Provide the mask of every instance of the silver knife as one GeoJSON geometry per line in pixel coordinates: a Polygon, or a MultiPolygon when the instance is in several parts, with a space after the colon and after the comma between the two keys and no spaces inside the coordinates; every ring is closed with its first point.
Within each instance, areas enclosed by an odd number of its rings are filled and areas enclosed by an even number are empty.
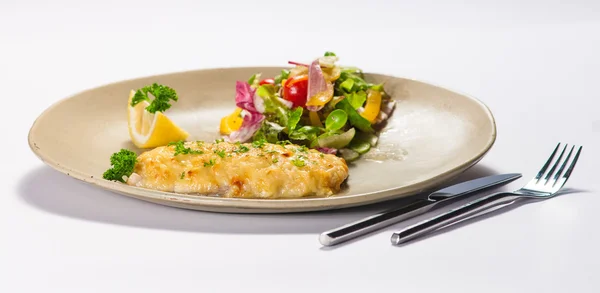
{"type": "Polygon", "coordinates": [[[366,234],[401,221],[424,213],[436,207],[450,202],[450,200],[488,188],[508,183],[523,176],[519,173],[512,173],[508,174],[504,174],[488,176],[464,182],[441,189],[430,194],[427,198],[419,200],[411,204],[379,213],[346,225],[324,232],[319,237],[320,243],[325,246],[332,246],[366,234]]]}

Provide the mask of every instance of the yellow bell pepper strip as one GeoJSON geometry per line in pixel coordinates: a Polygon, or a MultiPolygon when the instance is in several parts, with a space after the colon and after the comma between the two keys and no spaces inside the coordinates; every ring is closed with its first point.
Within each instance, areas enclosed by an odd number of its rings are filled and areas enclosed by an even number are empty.
{"type": "Polygon", "coordinates": [[[309,111],[309,118],[312,126],[323,127],[323,125],[318,115],[318,113],[313,111],[309,111]]]}
{"type": "Polygon", "coordinates": [[[374,90],[368,90],[366,103],[363,111],[360,115],[369,121],[369,122],[373,123],[376,119],[380,111],[381,105],[381,98],[382,100],[381,92],[374,90]]]}
{"type": "Polygon", "coordinates": [[[327,81],[324,76],[323,72],[319,64],[319,60],[318,59],[312,62],[308,70],[308,90],[307,101],[305,105],[312,111],[317,111],[314,109],[320,109],[332,99],[334,92],[334,87],[332,83],[327,81]]]}
{"type": "Polygon", "coordinates": [[[341,74],[341,70],[340,67],[336,66],[335,67],[329,68],[324,68],[322,69],[325,79],[330,82],[334,82],[339,78],[341,74]]]}
{"type": "Polygon", "coordinates": [[[228,135],[235,131],[237,131],[241,126],[243,122],[243,118],[241,117],[241,113],[242,109],[238,107],[236,107],[235,111],[231,114],[222,118],[220,124],[220,130],[221,134],[228,135]]]}
{"type": "Polygon", "coordinates": [[[328,103],[333,97],[334,91],[334,87],[332,83],[327,83],[327,89],[314,95],[307,100],[306,105],[307,106],[317,107],[321,107],[328,103]]]}

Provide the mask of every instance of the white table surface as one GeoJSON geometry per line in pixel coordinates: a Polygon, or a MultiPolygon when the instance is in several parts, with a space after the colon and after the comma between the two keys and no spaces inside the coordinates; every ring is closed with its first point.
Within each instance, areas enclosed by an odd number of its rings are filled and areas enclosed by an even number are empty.
{"type": "Polygon", "coordinates": [[[384,1],[169,1],[4,1],[0,2],[0,92],[2,96],[2,160],[0,164],[0,292],[255,292],[464,292],[600,292],[600,201],[598,172],[600,139],[600,1],[384,1]],[[381,210],[386,204],[333,212],[289,215],[231,215],[197,212],[165,207],[98,190],[48,168],[31,153],[25,138],[34,119],[51,104],[74,93],[111,82],[155,74],[202,68],[261,65],[284,65],[289,59],[309,59],[328,50],[336,52],[344,64],[353,64],[368,70],[428,81],[475,96],[488,105],[497,119],[498,138],[490,153],[462,178],[505,172],[522,172],[524,177],[503,189],[517,188],[533,175],[558,141],[584,145],[584,152],[568,186],[572,192],[550,200],[521,206],[402,247],[390,246],[390,232],[415,221],[419,218],[332,250],[322,249],[316,238],[320,232],[381,210]]]}

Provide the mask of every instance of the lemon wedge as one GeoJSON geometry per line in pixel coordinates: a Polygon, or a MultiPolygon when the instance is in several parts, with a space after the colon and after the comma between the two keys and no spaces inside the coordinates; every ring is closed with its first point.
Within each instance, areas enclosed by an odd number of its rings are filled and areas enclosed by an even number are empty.
{"type": "Polygon", "coordinates": [[[130,137],[133,143],[140,148],[152,148],[166,145],[171,142],[188,139],[189,134],[178,126],[165,115],[161,112],[151,113],[144,109],[151,104],[146,101],[142,101],[132,107],[131,105],[132,99],[135,94],[134,89],[130,93],[128,103],[128,125],[130,137]]]}

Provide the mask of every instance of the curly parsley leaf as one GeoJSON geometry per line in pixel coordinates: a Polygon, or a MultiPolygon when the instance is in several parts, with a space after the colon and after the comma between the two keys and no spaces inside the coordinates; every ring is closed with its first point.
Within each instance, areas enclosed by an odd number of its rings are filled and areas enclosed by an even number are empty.
{"type": "Polygon", "coordinates": [[[209,162],[204,162],[204,167],[210,167],[215,165],[215,161],[212,159],[210,159],[209,162]]]}
{"type": "Polygon", "coordinates": [[[110,160],[112,168],[111,168],[104,172],[103,177],[104,179],[114,181],[119,181],[125,183],[125,180],[122,178],[125,176],[129,177],[133,172],[135,165],[137,161],[137,155],[132,151],[125,149],[121,149],[120,151],[111,155],[110,160]]]}
{"type": "Polygon", "coordinates": [[[150,113],[160,112],[164,112],[171,107],[170,100],[177,101],[178,97],[174,89],[167,86],[156,84],[158,83],[154,83],[150,86],[146,86],[136,91],[132,100],[131,105],[132,107],[143,101],[147,101],[151,104],[145,108],[150,113]],[[154,97],[154,100],[150,100],[148,93],[152,94],[154,97]]]}

